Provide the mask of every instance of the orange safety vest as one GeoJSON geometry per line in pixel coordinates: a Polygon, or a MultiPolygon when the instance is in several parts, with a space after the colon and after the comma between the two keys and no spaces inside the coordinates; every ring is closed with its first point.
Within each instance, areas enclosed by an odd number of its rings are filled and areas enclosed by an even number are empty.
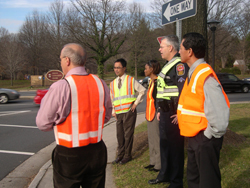
{"type": "MultiPolygon", "coordinates": [[[[204,63],[197,66],[188,85],[187,78],[186,80],[179,99],[178,107],[177,112],[178,120],[180,131],[180,135],[188,137],[192,137],[198,134],[202,130],[206,130],[208,122],[205,116],[204,109],[204,101],[205,99],[203,86],[204,86],[205,81],[209,75],[213,75],[219,84],[220,83],[214,71],[208,64],[204,63]]],[[[228,106],[230,108],[230,104],[227,96],[222,88],[223,93],[228,106]]]]}
{"type": "Polygon", "coordinates": [[[155,101],[152,95],[153,95],[153,91],[155,86],[155,83],[151,80],[150,79],[149,89],[148,87],[147,95],[146,116],[146,120],[148,121],[152,121],[154,119],[156,111],[154,101],[155,101]]]}
{"type": "Polygon", "coordinates": [[[71,110],[65,121],[55,126],[54,127],[54,132],[57,144],[70,148],[79,147],[85,146],[92,143],[99,143],[102,139],[102,133],[104,125],[105,115],[106,109],[105,111],[104,100],[105,94],[103,85],[100,79],[94,75],[91,74],[87,75],[73,75],[66,77],[66,79],[70,85],[71,97],[71,110]]]}

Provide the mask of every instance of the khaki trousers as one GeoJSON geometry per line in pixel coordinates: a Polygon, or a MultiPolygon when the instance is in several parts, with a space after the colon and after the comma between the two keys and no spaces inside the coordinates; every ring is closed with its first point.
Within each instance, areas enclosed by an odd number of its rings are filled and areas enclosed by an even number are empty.
{"type": "Polygon", "coordinates": [[[159,122],[157,119],[156,114],[155,117],[150,123],[149,121],[147,122],[148,132],[148,137],[149,149],[150,165],[154,165],[154,168],[158,170],[162,169],[161,168],[160,147],[160,139],[159,126],[159,122]]]}
{"type": "Polygon", "coordinates": [[[127,113],[116,114],[117,119],[116,128],[117,132],[118,150],[118,157],[121,158],[128,158],[132,157],[131,153],[133,144],[134,130],[136,121],[137,113],[136,108],[134,112],[133,113],[130,109],[127,113]]]}

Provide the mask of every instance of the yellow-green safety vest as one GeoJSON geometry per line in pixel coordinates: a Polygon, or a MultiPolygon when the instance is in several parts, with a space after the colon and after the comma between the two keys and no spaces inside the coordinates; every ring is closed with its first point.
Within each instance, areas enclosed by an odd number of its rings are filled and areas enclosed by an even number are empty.
{"type": "Polygon", "coordinates": [[[133,102],[137,99],[136,98],[134,87],[134,78],[128,75],[127,74],[121,88],[120,89],[118,88],[117,79],[113,80],[110,84],[111,96],[112,98],[115,111],[116,114],[124,113],[129,111],[133,102]]]}
{"type": "Polygon", "coordinates": [[[179,57],[174,57],[173,59],[169,61],[169,63],[164,66],[161,71],[159,75],[158,74],[157,85],[157,94],[156,98],[161,99],[171,100],[170,99],[170,97],[179,96],[178,86],[169,86],[165,83],[164,79],[166,76],[166,75],[171,68],[179,62],[181,61],[181,58],[179,57]]]}

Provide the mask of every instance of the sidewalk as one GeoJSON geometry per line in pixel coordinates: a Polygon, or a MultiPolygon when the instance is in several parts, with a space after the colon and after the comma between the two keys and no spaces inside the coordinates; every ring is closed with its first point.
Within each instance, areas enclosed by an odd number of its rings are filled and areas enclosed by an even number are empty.
{"type": "MultiPolygon", "coordinates": [[[[53,169],[51,163],[51,153],[55,146],[55,142],[54,142],[31,157],[19,166],[7,176],[2,180],[0,182],[0,187],[3,188],[15,187],[16,188],[53,188],[53,169]]],[[[115,160],[116,154],[117,143],[116,134],[116,122],[113,117],[105,126],[103,130],[103,139],[107,147],[108,155],[108,162],[106,170],[106,182],[105,187],[110,188],[115,188],[114,180],[112,173],[112,161],[115,160]]],[[[140,124],[145,121],[145,113],[138,113],[137,117],[136,126],[140,124]]]]}

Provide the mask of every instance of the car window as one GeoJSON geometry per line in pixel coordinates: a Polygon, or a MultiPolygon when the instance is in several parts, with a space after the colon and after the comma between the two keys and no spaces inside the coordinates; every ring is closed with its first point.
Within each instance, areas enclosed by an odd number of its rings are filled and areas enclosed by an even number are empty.
{"type": "Polygon", "coordinates": [[[229,80],[233,81],[237,81],[238,79],[236,76],[232,75],[228,75],[229,79],[229,80]]]}
{"type": "Polygon", "coordinates": [[[219,80],[228,80],[229,79],[227,75],[225,74],[219,74],[217,75],[219,80]]]}

